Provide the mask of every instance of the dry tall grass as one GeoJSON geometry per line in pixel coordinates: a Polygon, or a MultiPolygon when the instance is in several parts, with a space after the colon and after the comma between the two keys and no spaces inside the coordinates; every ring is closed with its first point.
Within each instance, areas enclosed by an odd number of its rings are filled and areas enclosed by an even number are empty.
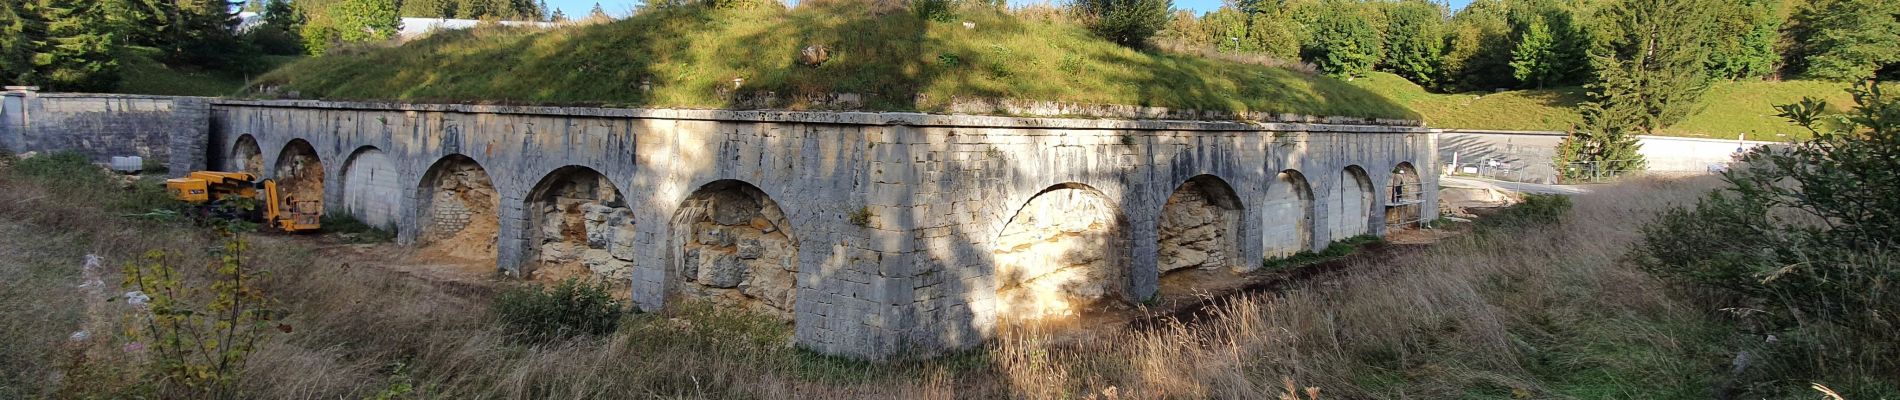
{"type": "MultiPolygon", "coordinates": [[[[1639,235],[1635,228],[1658,209],[1692,200],[1713,182],[1648,180],[1611,186],[1577,199],[1573,216],[1553,227],[1457,238],[1385,265],[1357,265],[1354,274],[1236,301],[1195,325],[1174,325],[1083,345],[1058,344],[1033,336],[1001,337],[988,346],[931,360],[875,364],[828,358],[789,348],[787,328],[773,321],[695,307],[630,317],[615,335],[538,345],[516,344],[491,323],[487,308],[494,287],[444,284],[371,265],[348,265],[307,248],[307,240],[259,237],[253,263],[273,272],[268,289],[288,306],[293,333],[273,335],[248,367],[242,389],[253,398],[363,398],[386,394],[428,398],[610,398],[643,397],[749,398],[1263,398],[1284,393],[1290,379],[1300,387],[1318,387],[1325,398],[1437,398],[1467,396],[1708,397],[1708,375],[1725,360],[1700,337],[1706,314],[1673,300],[1659,282],[1616,261],[1639,235]]],[[[138,381],[61,389],[45,378],[79,369],[132,368],[128,366],[64,364],[51,355],[84,315],[64,305],[79,261],[87,253],[100,254],[113,266],[149,248],[202,249],[216,241],[181,223],[131,222],[82,200],[111,192],[49,191],[43,183],[0,175],[0,234],[0,273],[9,283],[0,289],[1,396],[137,394],[138,381]]],[[[105,355],[118,350],[117,343],[98,343],[86,350],[105,355]]]]}

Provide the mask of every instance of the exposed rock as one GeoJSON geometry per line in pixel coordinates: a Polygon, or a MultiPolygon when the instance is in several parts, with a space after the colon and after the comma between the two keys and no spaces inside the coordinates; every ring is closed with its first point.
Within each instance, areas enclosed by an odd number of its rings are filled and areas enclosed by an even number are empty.
{"type": "Polygon", "coordinates": [[[1054,317],[1070,317],[1103,303],[1122,299],[1126,278],[1122,263],[1111,254],[1112,249],[1125,247],[1114,215],[1099,194],[1080,188],[1056,188],[1037,196],[1021,209],[1006,226],[993,253],[997,266],[999,313],[1005,320],[1027,320],[1054,317]]]}
{"type": "Polygon", "coordinates": [[[705,263],[698,271],[698,277],[697,281],[704,285],[717,288],[728,288],[737,287],[747,275],[749,266],[736,256],[728,253],[705,259],[705,263]]]}
{"type": "Polygon", "coordinates": [[[1159,225],[1158,266],[1162,273],[1188,268],[1214,268],[1233,264],[1231,258],[1237,247],[1234,227],[1238,225],[1239,211],[1216,204],[1217,195],[1209,191],[1216,190],[1198,182],[1191,181],[1185,184],[1172,195],[1164,206],[1159,225]]]}
{"type": "Polygon", "coordinates": [[[729,187],[709,193],[696,194],[683,205],[681,215],[698,217],[681,222],[690,227],[676,242],[683,246],[681,272],[684,277],[678,293],[690,298],[712,302],[721,306],[758,312],[789,319],[796,295],[797,255],[782,213],[763,193],[748,187],[729,187]]]}

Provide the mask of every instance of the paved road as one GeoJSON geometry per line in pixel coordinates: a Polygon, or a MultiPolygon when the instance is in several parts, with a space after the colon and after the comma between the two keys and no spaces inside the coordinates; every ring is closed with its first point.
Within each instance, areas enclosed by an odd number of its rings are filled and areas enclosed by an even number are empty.
{"type": "Polygon", "coordinates": [[[1577,185],[1554,185],[1512,182],[1480,178],[1464,177],[1442,176],[1439,184],[1443,187],[1458,187],[1491,188],[1506,191],[1521,193],[1554,194],[1575,195],[1589,192],[1589,187],[1577,185]]]}

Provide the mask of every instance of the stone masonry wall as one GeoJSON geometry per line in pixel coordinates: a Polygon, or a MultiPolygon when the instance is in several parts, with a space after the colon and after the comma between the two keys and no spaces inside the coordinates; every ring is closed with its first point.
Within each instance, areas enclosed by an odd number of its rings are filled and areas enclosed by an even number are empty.
{"type": "Polygon", "coordinates": [[[631,209],[627,207],[625,197],[604,177],[590,170],[581,169],[554,173],[530,209],[537,211],[533,216],[533,243],[537,243],[535,260],[540,263],[529,275],[536,280],[558,281],[570,278],[607,283],[623,295],[630,289],[628,280],[621,278],[630,274],[634,257],[633,250],[636,233],[631,209]]]}
{"type": "Polygon", "coordinates": [[[1238,242],[1241,213],[1238,205],[1228,198],[1233,195],[1218,182],[1204,182],[1197,179],[1186,182],[1170,196],[1165,204],[1160,218],[1158,268],[1162,274],[1178,270],[1229,267],[1242,268],[1242,260],[1238,260],[1238,242]]]}
{"type": "Polygon", "coordinates": [[[496,238],[499,228],[497,208],[499,197],[486,170],[469,160],[451,158],[439,165],[432,181],[423,188],[429,197],[420,241],[427,246],[452,256],[468,259],[489,259],[497,256],[496,238]]]}
{"type": "MultiPolygon", "coordinates": [[[[1299,171],[1310,180],[1311,199],[1295,207],[1310,216],[1308,238],[1332,238],[1336,219],[1353,216],[1339,204],[1342,169],[1363,167],[1371,182],[1387,182],[1395,164],[1434,165],[1435,135],[1418,127],[1322,124],[1054,119],[886,113],[677,110],[218,100],[212,106],[212,148],[227,160],[241,135],[254,135],[268,166],[292,139],[308,140],[322,160],[336,160],[365,145],[380,149],[392,159],[402,192],[399,243],[440,243],[431,233],[493,220],[479,244],[492,243],[493,257],[495,269],[520,274],[534,269],[543,244],[535,220],[550,217],[535,199],[538,185],[563,168],[586,167],[623,191],[626,212],[581,207],[582,230],[595,237],[587,222],[624,218],[631,227],[616,226],[608,257],[631,262],[627,270],[606,272],[627,283],[627,294],[641,309],[661,309],[694,293],[748,297],[724,304],[791,319],[797,345],[824,353],[871,359],[970,347],[990,336],[1017,296],[1003,294],[1023,281],[1006,264],[1033,253],[996,250],[1011,239],[1042,247],[1066,227],[1114,226],[1097,239],[1076,240],[1084,264],[1113,260],[1099,291],[1075,286],[1056,292],[1080,297],[1107,292],[1121,304],[1155,296],[1163,258],[1163,212],[1175,190],[1194,177],[1211,176],[1230,185],[1238,205],[1222,212],[1238,215],[1230,258],[1242,269],[1258,267],[1268,240],[1285,240],[1286,233],[1263,226],[1271,192],[1288,185],[1275,178],[1280,171],[1299,171]],[[763,217],[769,203],[779,218],[726,218],[714,205],[723,189],[748,188],[739,192],[756,201],[763,217]],[[1060,208],[1030,204],[1051,188],[1089,188],[1060,208]],[[458,160],[448,170],[468,179],[437,179],[432,171],[444,159],[458,160]],[[1010,226],[1026,209],[1044,223],[1010,226]]],[[[325,180],[327,204],[339,204],[351,187],[335,179],[325,180]]],[[[341,176],[341,162],[325,162],[326,176],[341,176]]],[[[1382,213],[1373,213],[1371,231],[1383,234],[1382,213]]],[[[570,211],[558,207],[565,242],[570,211]]],[[[1371,209],[1384,210],[1386,195],[1379,192],[1371,209]]],[[[1171,230],[1170,244],[1188,237],[1171,230]]],[[[1436,176],[1427,174],[1425,186],[1436,187],[1436,176]]]]}
{"type": "Polygon", "coordinates": [[[208,139],[208,102],[203,98],[134,95],[16,92],[0,92],[0,148],[15,152],[77,151],[100,163],[108,162],[113,156],[139,156],[166,167],[175,176],[205,168],[208,139]]]}

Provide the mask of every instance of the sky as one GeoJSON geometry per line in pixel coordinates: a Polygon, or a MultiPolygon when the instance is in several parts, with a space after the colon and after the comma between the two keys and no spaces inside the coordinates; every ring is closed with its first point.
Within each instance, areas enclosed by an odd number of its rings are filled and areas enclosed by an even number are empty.
{"type": "MultiPolygon", "coordinates": [[[[616,16],[623,16],[635,5],[641,2],[637,0],[547,0],[549,7],[562,10],[568,17],[578,17],[586,15],[597,1],[610,14],[616,16]]],[[[1225,0],[1174,0],[1175,7],[1196,11],[1196,13],[1202,13],[1216,9],[1222,5],[1225,0]]],[[[1469,3],[1470,0],[1448,0],[1453,10],[1458,9],[1469,3]]],[[[1042,0],[1011,0],[1012,3],[1042,0]]]]}

